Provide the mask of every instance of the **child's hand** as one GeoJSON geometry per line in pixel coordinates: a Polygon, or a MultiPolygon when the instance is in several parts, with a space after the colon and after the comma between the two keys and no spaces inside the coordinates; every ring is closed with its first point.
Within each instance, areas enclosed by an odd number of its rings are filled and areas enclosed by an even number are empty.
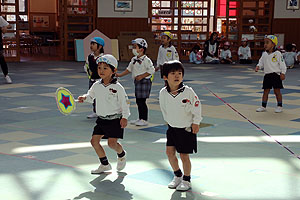
{"type": "Polygon", "coordinates": [[[200,128],[198,124],[192,124],[192,133],[197,134],[199,130],[199,128],[200,128]]]}
{"type": "Polygon", "coordinates": [[[155,71],[158,71],[160,68],[161,67],[155,67],[155,71]]]}
{"type": "Polygon", "coordinates": [[[122,118],[120,121],[121,128],[125,128],[127,125],[127,119],[126,118],[122,118]]]}
{"type": "Polygon", "coordinates": [[[255,71],[256,72],[258,72],[259,68],[259,66],[256,66],[255,71]]]}
{"type": "Polygon", "coordinates": [[[119,73],[115,73],[116,78],[117,77],[121,77],[119,73]]]}
{"type": "Polygon", "coordinates": [[[78,99],[78,103],[83,103],[84,101],[85,99],[86,101],[86,97],[82,96],[79,96],[78,99]]]}
{"type": "Polygon", "coordinates": [[[280,74],[280,78],[281,80],[285,80],[285,74],[280,74]]]}
{"type": "Polygon", "coordinates": [[[139,81],[143,79],[142,75],[139,75],[134,78],[136,79],[134,80],[139,81]]]}

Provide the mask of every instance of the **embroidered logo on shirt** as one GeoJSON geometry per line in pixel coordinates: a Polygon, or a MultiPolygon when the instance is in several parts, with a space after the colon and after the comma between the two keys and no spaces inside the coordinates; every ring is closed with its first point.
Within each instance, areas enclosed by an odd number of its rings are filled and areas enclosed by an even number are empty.
{"type": "Polygon", "coordinates": [[[188,99],[184,99],[183,98],[182,103],[189,103],[191,101],[188,99]]]}
{"type": "Polygon", "coordinates": [[[117,93],[117,90],[115,90],[112,88],[110,88],[109,91],[113,93],[117,93]]]}
{"type": "Polygon", "coordinates": [[[272,59],[272,62],[277,62],[277,59],[275,54],[272,59]]]}
{"type": "Polygon", "coordinates": [[[173,52],[167,52],[166,56],[169,57],[171,57],[172,53],[173,52]]]}
{"type": "Polygon", "coordinates": [[[200,102],[198,101],[195,102],[195,107],[198,107],[200,102]]]}

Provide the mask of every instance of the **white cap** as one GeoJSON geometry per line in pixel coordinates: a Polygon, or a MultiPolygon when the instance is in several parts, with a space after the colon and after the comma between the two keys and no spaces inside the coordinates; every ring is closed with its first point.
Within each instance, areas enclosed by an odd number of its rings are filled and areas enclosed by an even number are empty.
{"type": "Polygon", "coordinates": [[[96,63],[98,64],[103,62],[107,64],[112,66],[117,69],[118,63],[117,59],[113,56],[109,54],[107,54],[102,56],[98,58],[97,57],[96,63]]]}
{"type": "Polygon", "coordinates": [[[247,42],[248,40],[248,39],[244,37],[244,39],[243,37],[241,41],[243,42],[247,42]]]}
{"type": "Polygon", "coordinates": [[[147,48],[148,46],[148,45],[145,39],[141,38],[137,38],[134,40],[132,40],[132,44],[138,44],[142,46],[143,47],[147,48]]]}

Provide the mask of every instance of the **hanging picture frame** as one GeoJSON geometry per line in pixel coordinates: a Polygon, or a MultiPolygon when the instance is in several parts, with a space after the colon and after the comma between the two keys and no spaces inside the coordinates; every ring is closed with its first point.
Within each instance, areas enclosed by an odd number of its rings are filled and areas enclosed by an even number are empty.
{"type": "Polygon", "coordinates": [[[299,0],[287,0],[287,8],[285,9],[290,10],[298,10],[299,8],[299,0]]]}
{"type": "Polygon", "coordinates": [[[133,10],[133,0],[114,0],[114,11],[117,12],[132,12],[133,10]]]}

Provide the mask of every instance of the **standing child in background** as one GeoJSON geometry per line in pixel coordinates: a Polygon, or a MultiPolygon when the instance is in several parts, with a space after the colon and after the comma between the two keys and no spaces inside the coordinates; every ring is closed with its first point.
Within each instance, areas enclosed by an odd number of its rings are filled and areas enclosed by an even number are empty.
{"type": "Polygon", "coordinates": [[[197,140],[196,135],[199,130],[199,125],[202,119],[201,112],[201,104],[199,99],[191,87],[183,85],[184,69],[182,63],[178,61],[168,61],[163,66],[163,78],[166,83],[166,87],[162,88],[159,95],[159,101],[164,120],[168,123],[168,129],[166,133],[167,141],[166,146],[166,152],[170,164],[174,172],[174,178],[168,185],[169,188],[184,191],[191,189],[191,164],[189,154],[196,153],[197,151],[197,140]],[[176,152],[180,153],[183,169],[183,174],[179,167],[176,152]]]}
{"type": "Polygon", "coordinates": [[[266,35],[264,41],[264,47],[266,51],[264,52],[259,60],[259,62],[255,69],[256,73],[260,69],[264,68],[264,74],[265,74],[263,82],[263,86],[264,92],[262,98],[262,106],[255,111],[262,112],[266,111],[267,104],[269,92],[273,87],[277,102],[277,107],[275,110],[276,113],[282,113],[282,95],[280,89],[284,88],[283,87],[282,80],[285,80],[286,66],[282,55],[276,48],[278,42],[277,37],[273,35],[266,35]]]}
{"type": "Polygon", "coordinates": [[[248,43],[248,39],[246,38],[242,38],[241,43],[241,45],[238,50],[238,53],[240,64],[250,64],[252,63],[251,54],[251,50],[247,43],[248,43]]]}
{"type": "MultiPolygon", "coordinates": [[[[103,48],[105,45],[104,41],[102,38],[98,37],[94,37],[93,39],[92,37],[90,44],[90,48],[92,52],[87,58],[84,67],[85,73],[86,71],[89,79],[89,90],[93,84],[100,79],[100,77],[97,71],[98,70],[98,66],[96,63],[97,58],[103,55],[104,54],[104,50],[103,48]]],[[[93,113],[87,116],[87,118],[96,118],[98,117],[96,113],[96,106],[94,101],[93,106],[93,113]]]]}
{"type": "Polygon", "coordinates": [[[230,42],[226,41],[224,44],[224,49],[221,50],[220,57],[220,63],[224,64],[236,64],[234,63],[233,63],[232,58],[231,52],[230,49],[230,42]]]}
{"type": "Polygon", "coordinates": [[[286,47],[286,51],[283,55],[284,60],[286,65],[288,69],[290,69],[294,68],[295,63],[297,59],[297,53],[293,51],[293,45],[291,44],[287,44],[286,47]]]}
{"type": "Polygon", "coordinates": [[[4,57],[4,51],[3,46],[2,33],[6,33],[7,32],[7,28],[11,28],[11,27],[7,21],[1,16],[0,17],[0,63],[2,70],[2,71],[4,75],[4,80],[5,78],[6,83],[10,84],[13,82],[8,74],[8,67],[4,57]]]}
{"type": "Polygon", "coordinates": [[[146,103],[146,99],[149,98],[151,90],[152,83],[151,78],[155,71],[152,61],[145,54],[148,46],[147,41],[141,38],[136,39],[132,41],[133,46],[132,52],[133,51],[134,56],[131,60],[127,68],[123,73],[117,74],[117,77],[121,77],[131,73],[134,80],[136,101],[138,108],[139,117],[137,120],[133,120],[129,123],[139,126],[148,126],[148,108],[146,103]]]}
{"type": "Polygon", "coordinates": [[[156,65],[155,71],[161,70],[161,79],[162,77],[162,70],[161,68],[164,63],[168,61],[175,60],[179,60],[179,56],[176,49],[172,44],[171,41],[173,38],[173,36],[171,32],[167,31],[161,34],[161,44],[162,44],[159,48],[157,60],[157,67],[156,65]]]}
{"type": "Polygon", "coordinates": [[[200,47],[197,45],[195,45],[192,49],[190,53],[189,58],[190,63],[199,64],[203,63],[202,58],[203,57],[199,54],[197,53],[201,53],[200,51],[200,47]]]}
{"type": "Polygon", "coordinates": [[[120,171],[125,168],[126,162],[125,152],[122,146],[118,141],[118,139],[123,139],[124,129],[127,125],[127,120],[130,114],[128,99],[127,95],[123,87],[114,76],[116,72],[118,63],[114,56],[110,55],[104,55],[96,60],[98,67],[98,73],[101,78],[92,85],[87,94],[78,97],[79,103],[83,103],[85,101],[92,103],[95,98],[96,102],[96,112],[98,116],[91,141],[93,147],[100,160],[100,166],[95,170],[90,171],[93,174],[98,174],[112,169],[109,163],[104,150],[100,143],[100,139],[108,139],[108,146],[112,149],[116,151],[118,157],[117,166],[117,170],[120,171]]]}

